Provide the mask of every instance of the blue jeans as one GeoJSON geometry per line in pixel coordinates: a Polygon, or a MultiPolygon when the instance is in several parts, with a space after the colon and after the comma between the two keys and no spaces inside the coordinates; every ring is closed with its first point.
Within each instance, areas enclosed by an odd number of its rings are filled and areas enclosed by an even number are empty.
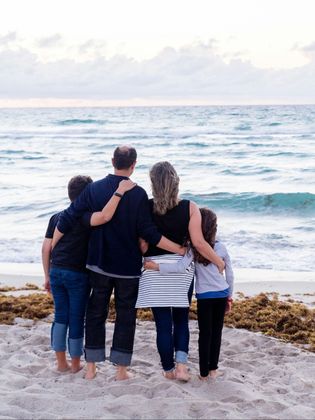
{"type": "Polygon", "coordinates": [[[88,274],[67,269],[59,268],[52,268],[50,271],[50,285],[54,301],[55,311],[54,323],[52,324],[51,335],[51,343],[53,350],[59,352],[66,351],[67,333],[69,329],[68,344],[68,348],[71,358],[76,357],[80,357],[83,353],[83,346],[84,324],[86,306],[90,291],[88,278],[88,274]]]}
{"type": "MultiPolygon", "coordinates": [[[[177,307],[153,307],[152,310],[156,326],[156,330],[157,334],[156,339],[157,346],[161,361],[162,366],[164,371],[169,371],[173,370],[175,366],[174,361],[174,351],[175,353],[175,362],[180,363],[187,363],[189,344],[189,328],[188,324],[189,320],[189,307],[185,307],[181,308],[177,307]]],[[[188,293],[189,301],[191,301],[193,287],[192,283],[188,293]]]]}

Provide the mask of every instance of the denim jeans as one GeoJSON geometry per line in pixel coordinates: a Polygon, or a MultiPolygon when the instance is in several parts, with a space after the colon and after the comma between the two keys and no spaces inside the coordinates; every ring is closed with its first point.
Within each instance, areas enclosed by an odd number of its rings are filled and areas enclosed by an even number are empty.
{"type": "Polygon", "coordinates": [[[83,352],[84,320],[87,301],[90,292],[90,288],[87,273],[73,271],[68,269],[58,268],[52,268],[50,271],[50,284],[54,302],[55,310],[54,320],[51,331],[51,343],[54,351],[66,351],[67,333],[68,331],[68,349],[71,357],[80,357],[83,352]]]}
{"type": "MultiPolygon", "coordinates": [[[[156,342],[162,365],[164,371],[169,371],[173,370],[175,366],[174,361],[174,351],[175,353],[175,362],[180,363],[187,363],[189,344],[189,307],[185,307],[181,308],[177,307],[153,307],[152,310],[156,326],[156,342]]],[[[191,301],[193,286],[192,282],[188,294],[189,302],[191,301]]]]}
{"type": "Polygon", "coordinates": [[[90,271],[90,284],[93,289],[88,302],[86,320],[86,331],[85,352],[86,362],[100,362],[105,360],[105,324],[108,314],[110,298],[114,290],[116,316],[113,339],[110,355],[110,361],[116,365],[125,366],[129,366],[132,358],[136,321],[136,312],[135,305],[138,292],[139,278],[116,278],[90,271]]]}

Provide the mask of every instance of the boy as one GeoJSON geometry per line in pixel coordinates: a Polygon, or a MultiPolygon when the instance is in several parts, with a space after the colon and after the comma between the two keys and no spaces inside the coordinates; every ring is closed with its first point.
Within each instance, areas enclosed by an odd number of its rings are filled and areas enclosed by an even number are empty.
{"type": "MultiPolygon", "coordinates": [[[[51,246],[54,231],[62,212],[53,215],[49,222],[42,248],[42,260],[45,276],[45,289],[53,294],[55,310],[54,321],[52,325],[51,336],[52,349],[56,352],[57,370],[63,372],[71,369],[72,374],[81,370],[80,360],[83,350],[84,320],[87,300],[89,296],[90,289],[86,264],[90,226],[108,222],[112,217],[124,193],[136,185],[130,180],[124,180],[119,184],[116,193],[102,210],[93,214],[87,212],[81,219],[77,221],[73,229],[62,237],[53,250],[51,246]],[[71,358],[71,366],[69,366],[66,357],[66,340],[69,329],[68,347],[71,358]]],[[[89,176],[78,175],[72,178],[68,185],[68,196],[72,203],[92,180],[89,176]]]]}

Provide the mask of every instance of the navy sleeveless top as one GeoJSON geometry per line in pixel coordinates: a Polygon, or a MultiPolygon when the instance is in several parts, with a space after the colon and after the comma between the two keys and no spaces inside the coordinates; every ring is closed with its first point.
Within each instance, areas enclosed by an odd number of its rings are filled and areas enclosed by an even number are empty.
{"type": "MultiPolygon", "coordinates": [[[[160,215],[153,213],[153,199],[149,200],[150,209],[152,214],[152,218],[158,229],[160,233],[170,240],[183,246],[187,240],[189,236],[188,229],[190,217],[190,200],[180,200],[177,206],[170,210],[164,215],[160,215]]],[[[150,244],[145,256],[150,256],[168,254],[172,253],[157,247],[150,244]]]]}

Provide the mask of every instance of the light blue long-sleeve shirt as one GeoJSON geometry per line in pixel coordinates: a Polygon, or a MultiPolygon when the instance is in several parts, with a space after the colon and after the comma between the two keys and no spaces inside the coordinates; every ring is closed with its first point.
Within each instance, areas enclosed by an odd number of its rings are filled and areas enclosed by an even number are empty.
{"type": "MultiPolygon", "coordinates": [[[[221,274],[215,264],[210,263],[206,266],[197,262],[195,264],[195,270],[196,280],[195,289],[197,298],[206,297],[209,292],[225,292],[227,289],[227,296],[231,297],[233,293],[234,276],[230,257],[224,244],[219,241],[215,241],[214,250],[218,256],[222,258],[225,263],[225,275],[221,274]]],[[[159,269],[162,274],[173,273],[184,273],[192,263],[194,259],[192,250],[189,250],[183,258],[176,263],[159,263],[159,269]]]]}

